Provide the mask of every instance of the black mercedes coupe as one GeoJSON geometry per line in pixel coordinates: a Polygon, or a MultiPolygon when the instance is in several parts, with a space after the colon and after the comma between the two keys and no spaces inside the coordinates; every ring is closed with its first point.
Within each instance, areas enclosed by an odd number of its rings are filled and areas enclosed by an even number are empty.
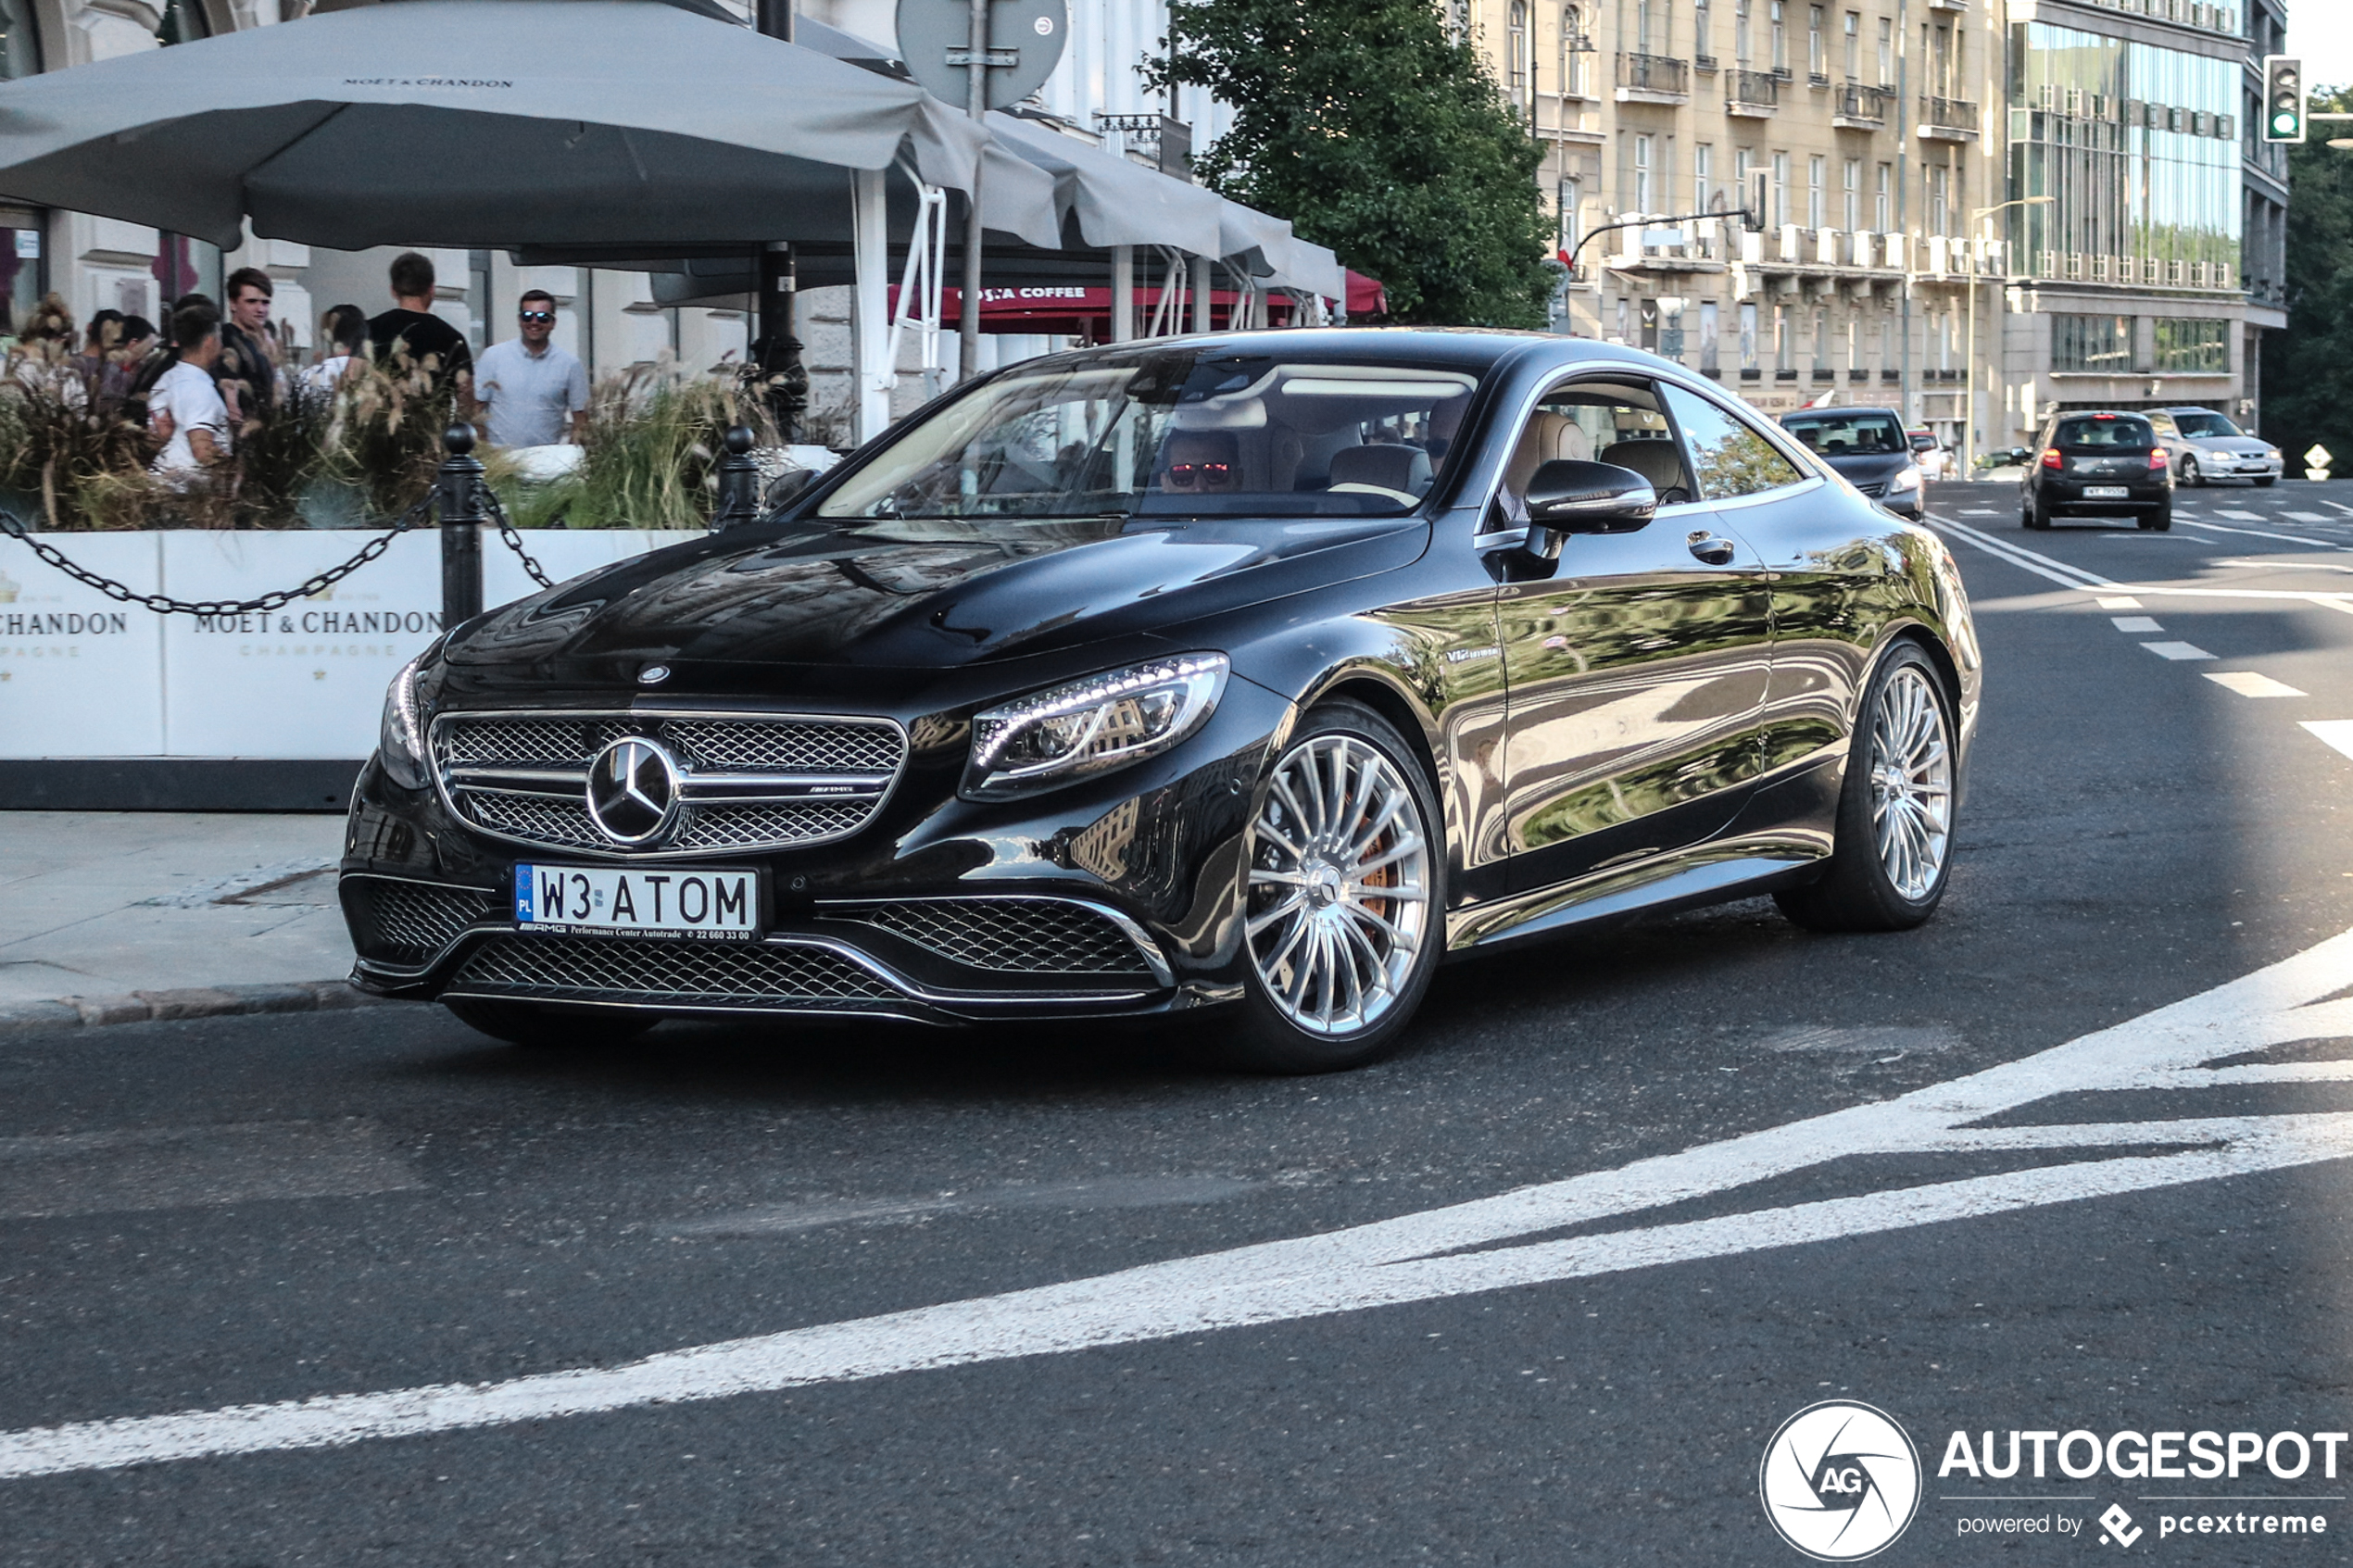
{"type": "Polygon", "coordinates": [[[864,1014],[932,1022],[1189,1012],[1241,1063],[1276,1072],[1347,1068],[1398,1044],[1441,960],[1626,914],[1767,893],[1809,928],[1890,931],[1925,921],[1944,895],[1982,675],[1960,576],[1937,537],[1875,507],[1814,453],[1702,377],[1638,351],[1554,337],[1465,330],[1316,330],[1158,340],[1038,358],[978,379],[898,426],[762,520],[580,577],[452,629],[396,677],[352,806],[340,888],[365,990],[441,1001],[475,1029],[526,1045],[614,1040],[679,1014],[763,1022],[864,1014]]]}

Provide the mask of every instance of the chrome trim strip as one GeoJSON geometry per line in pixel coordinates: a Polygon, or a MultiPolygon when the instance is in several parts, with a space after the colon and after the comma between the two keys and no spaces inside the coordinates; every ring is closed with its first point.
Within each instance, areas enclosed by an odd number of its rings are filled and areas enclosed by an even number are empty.
{"type": "Polygon", "coordinates": [[[474,764],[456,764],[447,770],[453,789],[573,799],[583,798],[587,782],[587,770],[506,768],[474,764]]]}

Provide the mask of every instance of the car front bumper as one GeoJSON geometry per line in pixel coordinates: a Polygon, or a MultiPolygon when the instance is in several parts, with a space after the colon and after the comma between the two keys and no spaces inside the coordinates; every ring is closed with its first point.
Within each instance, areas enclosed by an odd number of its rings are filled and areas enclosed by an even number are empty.
{"type": "Polygon", "coordinates": [[[880,1015],[934,1022],[1171,1011],[1238,998],[1245,962],[1238,909],[1243,840],[1272,744],[1291,719],[1288,701],[1237,677],[1204,728],[1165,757],[1013,801],[969,802],[955,795],[963,743],[916,750],[874,818],[838,842],[698,857],[599,854],[506,841],[461,815],[440,790],[403,790],[371,759],[353,794],[340,888],[360,990],[404,998],[484,997],[687,1015],[880,1015]],[[750,869],[758,872],[761,915],[753,939],[730,941],[528,929],[515,918],[514,866],[569,863],[649,870],[750,869]]]}

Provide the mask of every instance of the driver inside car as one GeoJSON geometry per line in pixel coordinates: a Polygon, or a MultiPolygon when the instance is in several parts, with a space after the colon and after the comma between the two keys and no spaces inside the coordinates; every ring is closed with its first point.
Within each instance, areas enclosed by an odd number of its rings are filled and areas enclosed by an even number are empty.
{"type": "Polygon", "coordinates": [[[1160,489],[1167,493],[1189,494],[1232,493],[1239,488],[1239,443],[1230,433],[1213,431],[1181,431],[1170,434],[1164,447],[1160,489]]]}

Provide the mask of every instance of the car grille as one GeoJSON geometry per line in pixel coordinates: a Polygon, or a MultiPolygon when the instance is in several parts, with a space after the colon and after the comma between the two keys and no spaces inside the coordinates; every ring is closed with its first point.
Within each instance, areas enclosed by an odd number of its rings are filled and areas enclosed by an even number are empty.
{"type": "Polygon", "coordinates": [[[433,727],[434,759],[451,807],[475,827],[521,843],[606,856],[725,854],[823,843],[856,834],[877,814],[903,770],[908,746],[900,726],[886,719],[630,711],[625,713],[443,715],[433,727]],[[629,734],[659,741],[677,760],[681,804],[666,832],[646,843],[622,846],[603,834],[586,808],[587,769],[606,745],[629,734]]]}
{"type": "Polygon", "coordinates": [[[698,1007],[749,1007],[891,1001],[900,995],[882,980],[834,952],[823,948],[741,943],[510,935],[484,939],[467,958],[450,985],[456,991],[560,999],[617,1000],[698,1007]]]}
{"type": "Polygon", "coordinates": [[[1859,483],[1856,487],[1863,495],[1875,498],[1882,496],[1887,489],[1884,482],[1859,483]]]}
{"type": "Polygon", "coordinates": [[[498,895],[486,891],[360,875],[346,882],[345,892],[354,915],[354,943],[361,957],[376,961],[405,966],[422,966],[465,929],[504,909],[498,895]]]}
{"type": "Polygon", "coordinates": [[[1117,923],[1086,906],[1053,898],[1005,898],[915,900],[876,905],[835,915],[886,931],[959,963],[988,971],[1147,976],[1152,969],[1134,942],[1117,923]]]}

